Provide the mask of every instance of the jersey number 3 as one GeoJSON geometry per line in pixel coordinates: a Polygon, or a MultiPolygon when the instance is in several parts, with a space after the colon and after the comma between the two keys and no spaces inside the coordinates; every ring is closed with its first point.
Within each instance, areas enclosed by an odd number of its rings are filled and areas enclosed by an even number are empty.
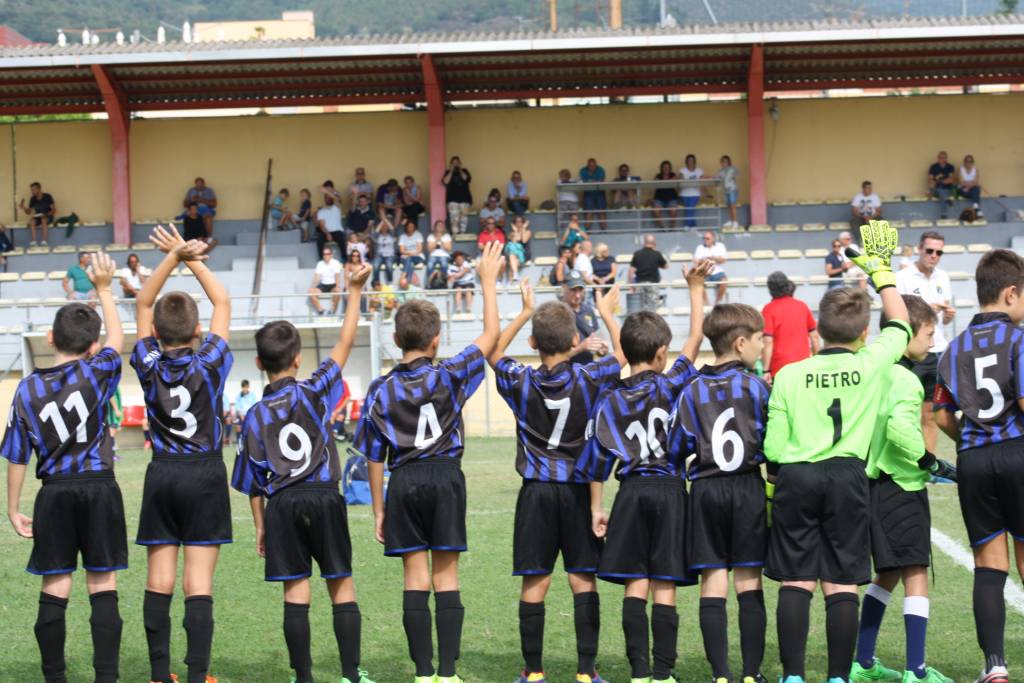
{"type": "Polygon", "coordinates": [[[197,432],[197,421],[195,416],[187,410],[191,404],[191,397],[186,387],[182,386],[177,386],[169,390],[170,397],[178,399],[178,406],[170,412],[171,419],[179,419],[184,421],[185,425],[184,429],[169,428],[170,432],[182,438],[189,439],[197,432]]]}

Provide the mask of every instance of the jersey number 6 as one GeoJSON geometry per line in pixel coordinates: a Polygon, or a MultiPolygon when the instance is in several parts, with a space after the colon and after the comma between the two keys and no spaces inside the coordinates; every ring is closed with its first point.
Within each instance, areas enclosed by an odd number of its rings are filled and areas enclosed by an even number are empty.
{"type": "Polygon", "coordinates": [[[738,469],[743,462],[744,454],[744,444],[738,433],[734,430],[726,430],[724,426],[735,417],[735,408],[731,407],[719,414],[713,425],[711,437],[712,455],[715,463],[722,472],[729,472],[738,469]],[[731,445],[731,456],[726,457],[725,448],[726,443],[731,445]]]}

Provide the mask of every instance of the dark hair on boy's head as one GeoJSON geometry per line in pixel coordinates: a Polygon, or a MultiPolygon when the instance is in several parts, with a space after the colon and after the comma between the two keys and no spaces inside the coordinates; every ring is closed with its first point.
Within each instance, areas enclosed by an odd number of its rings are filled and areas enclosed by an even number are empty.
{"type": "Polygon", "coordinates": [[[156,302],[153,313],[153,324],[161,343],[170,346],[179,346],[189,344],[195,335],[195,330],[199,323],[198,306],[189,294],[177,291],[167,293],[156,302]]]}
{"type": "Polygon", "coordinates": [[[98,341],[101,328],[101,320],[97,312],[85,304],[76,302],[64,305],[57,312],[54,320],[52,332],[54,346],[59,352],[72,355],[81,355],[87,352],[92,344],[98,341]]]}
{"type": "Polygon", "coordinates": [[[40,188],[41,190],[41,184],[37,181],[35,181],[30,184],[30,188],[40,188]]]}
{"type": "MultiPolygon", "coordinates": [[[[922,298],[916,295],[902,295],[905,304],[908,312],[908,316],[913,336],[916,335],[921,328],[929,323],[933,324],[937,322],[937,315],[934,309],[922,298]]],[[[880,327],[883,327],[890,321],[883,311],[880,320],[880,327]]]]}
{"type": "Polygon", "coordinates": [[[705,320],[703,326],[703,334],[708,338],[715,353],[720,356],[729,352],[735,340],[741,337],[749,338],[764,329],[764,321],[760,313],[754,307],[741,303],[716,304],[705,320]]]}
{"type": "Polygon", "coordinates": [[[568,351],[572,348],[576,333],[575,316],[569,306],[560,301],[550,301],[542,304],[537,308],[532,319],[532,336],[540,353],[549,356],[568,351]]]}
{"type": "Polygon", "coordinates": [[[767,286],[770,295],[773,299],[790,296],[795,292],[795,285],[785,274],[780,271],[775,271],[768,276],[767,281],[767,286]]]}
{"type": "Polygon", "coordinates": [[[660,315],[649,311],[641,311],[629,315],[623,323],[620,334],[620,344],[628,363],[635,364],[653,361],[660,347],[667,347],[672,341],[672,332],[668,325],[660,315]]]}
{"type": "Polygon", "coordinates": [[[240,385],[242,387],[249,387],[250,385],[249,380],[245,379],[242,379],[240,385]]]}
{"type": "MultiPolygon", "coordinates": [[[[301,338],[299,332],[292,323],[284,320],[268,322],[256,333],[255,338],[258,358],[264,369],[270,374],[278,374],[290,366],[301,351],[301,338]]],[[[247,386],[247,382],[243,381],[243,386],[247,386]]]]}
{"type": "Polygon", "coordinates": [[[433,341],[440,333],[440,315],[436,306],[431,302],[421,299],[413,299],[401,305],[395,315],[395,332],[396,342],[402,351],[420,351],[427,350],[433,341]]]}
{"type": "Polygon", "coordinates": [[[1024,259],[1011,250],[1005,249],[995,249],[984,254],[978,263],[976,270],[977,296],[980,305],[984,306],[997,303],[1002,292],[1009,287],[1016,287],[1019,295],[1024,295],[1024,259]]]}
{"type": "Polygon", "coordinates": [[[831,343],[846,344],[857,340],[868,326],[870,321],[870,297],[866,292],[858,288],[846,287],[838,287],[828,291],[821,300],[819,311],[818,331],[824,340],[831,343]]]}

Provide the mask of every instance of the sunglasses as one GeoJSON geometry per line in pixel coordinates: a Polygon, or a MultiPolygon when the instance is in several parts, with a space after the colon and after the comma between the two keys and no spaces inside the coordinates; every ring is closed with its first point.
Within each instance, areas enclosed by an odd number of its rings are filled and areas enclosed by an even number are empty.
{"type": "Polygon", "coordinates": [[[925,248],[924,250],[927,255],[934,255],[943,256],[944,252],[942,249],[925,248]]]}

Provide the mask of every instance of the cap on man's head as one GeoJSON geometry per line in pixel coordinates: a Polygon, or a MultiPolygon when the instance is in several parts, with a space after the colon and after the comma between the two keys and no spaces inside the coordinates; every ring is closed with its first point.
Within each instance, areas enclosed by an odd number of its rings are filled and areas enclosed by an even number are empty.
{"type": "Polygon", "coordinates": [[[571,289],[585,287],[586,283],[581,274],[578,270],[571,270],[567,276],[565,282],[566,286],[571,289]]]}

